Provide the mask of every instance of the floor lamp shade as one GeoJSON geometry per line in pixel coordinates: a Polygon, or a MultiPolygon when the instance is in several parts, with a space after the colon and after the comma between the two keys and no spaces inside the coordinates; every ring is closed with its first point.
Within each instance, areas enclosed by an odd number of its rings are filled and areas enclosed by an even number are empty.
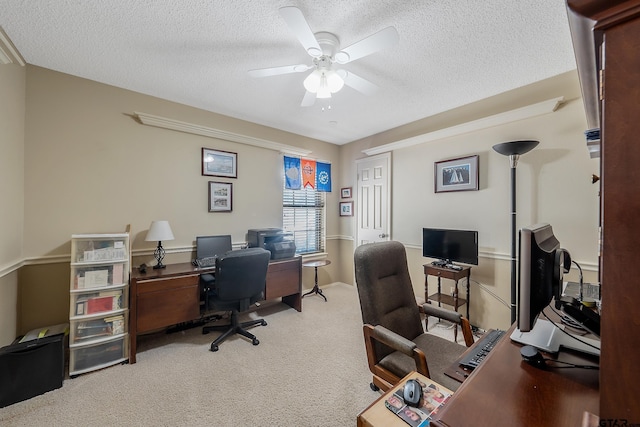
{"type": "Polygon", "coordinates": [[[167,267],[161,263],[165,255],[165,251],[160,242],[168,240],[173,240],[174,236],[168,221],[164,220],[152,222],[145,238],[146,241],[157,241],[158,245],[154,252],[155,259],[157,260],[157,264],[152,268],[157,269],[163,268],[167,267]]]}
{"type": "Polygon", "coordinates": [[[511,177],[511,323],[513,324],[516,320],[516,316],[517,310],[516,306],[517,296],[516,271],[517,268],[516,263],[516,169],[519,156],[530,151],[538,145],[540,141],[530,140],[520,140],[497,144],[492,147],[498,153],[509,157],[510,161],[511,177]]]}

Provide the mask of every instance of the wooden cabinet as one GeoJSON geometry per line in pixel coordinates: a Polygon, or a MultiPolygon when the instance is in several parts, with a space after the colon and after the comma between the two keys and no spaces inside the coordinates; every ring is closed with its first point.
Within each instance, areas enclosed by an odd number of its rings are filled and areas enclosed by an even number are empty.
{"type": "Polygon", "coordinates": [[[280,260],[274,260],[270,261],[267,273],[267,282],[265,288],[265,300],[275,299],[281,297],[283,302],[300,312],[302,309],[301,294],[302,278],[301,257],[297,257],[280,260]]]}
{"type": "Polygon", "coordinates": [[[126,232],[121,234],[80,234],[72,236],[71,249],[70,305],[69,370],[70,377],[126,361],[128,357],[128,283],[130,267],[129,236],[126,232]]]}
{"type": "MultiPolygon", "coordinates": [[[[640,374],[635,357],[640,346],[640,337],[635,328],[639,318],[640,284],[628,275],[629,267],[640,264],[640,167],[640,55],[640,1],[584,0],[568,0],[567,5],[574,12],[593,21],[593,37],[591,48],[597,53],[596,64],[600,78],[598,85],[601,99],[592,100],[600,107],[601,149],[600,167],[601,201],[601,233],[600,276],[602,295],[600,379],[600,425],[640,425],[640,406],[637,399],[640,394],[640,374]]],[[[592,85],[592,81],[581,80],[582,87],[592,85]]]]}

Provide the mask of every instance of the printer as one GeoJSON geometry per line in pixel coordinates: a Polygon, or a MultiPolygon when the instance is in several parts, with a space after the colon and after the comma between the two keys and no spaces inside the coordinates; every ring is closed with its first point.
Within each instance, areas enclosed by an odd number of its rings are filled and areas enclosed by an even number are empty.
{"type": "Polygon", "coordinates": [[[282,229],[276,228],[267,228],[263,229],[249,229],[247,235],[248,247],[259,247],[271,251],[271,259],[280,259],[293,257],[295,255],[296,247],[293,238],[293,234],[284,232],[282,229]]]}

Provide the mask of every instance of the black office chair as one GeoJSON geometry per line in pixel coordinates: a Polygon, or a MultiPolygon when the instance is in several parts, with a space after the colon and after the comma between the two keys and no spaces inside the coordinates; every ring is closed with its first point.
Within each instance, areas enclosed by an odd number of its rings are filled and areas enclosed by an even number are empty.
{"type": "Polygon", "coordinates": [[[263,298],[270,255],[270,251],[260,248],[248,248],[229,252],[222,257],[217,259],[214,285],[206,291],[206,310],[231,310],[230,325],[220,325],[204,326],[202,332],[206,334],[214,330],[225,330],[211,345],[211,351],[217,351],[220,343],[233,334],[240,334],[252,340],[253,345],[258,345],[259,341],[255,336],[244,329],[251,326],[267,324],[264,318],[240,323],[238,319],[239,312],[248,310],[251,305],[263,298]]]}

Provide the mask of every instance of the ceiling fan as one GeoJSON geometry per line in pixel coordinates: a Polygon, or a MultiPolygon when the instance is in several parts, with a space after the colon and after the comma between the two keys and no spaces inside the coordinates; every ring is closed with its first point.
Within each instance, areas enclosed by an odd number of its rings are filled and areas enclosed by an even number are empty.
{"type": "Polygon", "coordinates": [[[328,32],[318,32],[314,34],[301,11],[297,7],[289,6],[278,9],[280,14],[312,59],[311,65],[301,64],[250,70],[248,74],[253,77],[265,77],[293,73],[301,73],[313,69],[304,80],[304,86],[307,91],[302,101],[301,106],[310,106],[314,104],[316,98],[330,98],[332,93],[338,92],[345,84],[350,87],[366,95],[371,95],[377,91],[378,87],[373,83],[345,69],[337,68],[337,64],[346,64],[394,45],[398,42],[399,36],[395,28],[390,26],[341,50],[338,36],[328,32]]]}

